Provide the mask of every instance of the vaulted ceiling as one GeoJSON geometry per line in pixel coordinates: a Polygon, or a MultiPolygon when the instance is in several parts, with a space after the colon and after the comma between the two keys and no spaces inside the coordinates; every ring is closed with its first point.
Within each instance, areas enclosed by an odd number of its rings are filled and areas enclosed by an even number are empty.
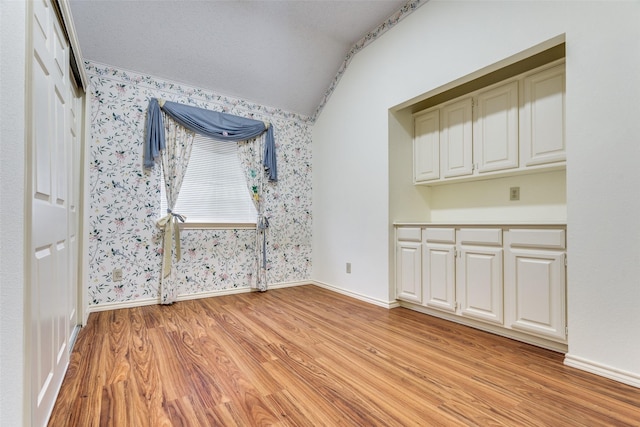
{"type": "Polygon", "coordinates": [[[307,116],[312,118],[356,43],[368,38],[392,17],[397,18],[399,12],[412,9],[406,0],[145,0],[68,0],[83,59],[117,67],[208,90],[221,94],[307,116]]]}

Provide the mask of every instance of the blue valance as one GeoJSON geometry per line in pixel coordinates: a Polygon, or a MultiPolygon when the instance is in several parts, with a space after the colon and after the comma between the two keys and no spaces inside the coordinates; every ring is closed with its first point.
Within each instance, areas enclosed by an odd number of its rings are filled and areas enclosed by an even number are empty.
{"type": "Polygon", "coordinates": [[[165,134],[161,109],[181,125],[195,132],[218,140],[239,141],[247,140],[258,136],[266,131],[263,159],[263,164],[268,173],[269,181],[277,181],[277,168],[273,127],[264,122],[168,101],[163,101],[161,105],[156,98],[151,98],[148,109],[147,128],[145,143],[145,149],[144,168],[153,168],[156,159],[165,147],[165,134]]]}

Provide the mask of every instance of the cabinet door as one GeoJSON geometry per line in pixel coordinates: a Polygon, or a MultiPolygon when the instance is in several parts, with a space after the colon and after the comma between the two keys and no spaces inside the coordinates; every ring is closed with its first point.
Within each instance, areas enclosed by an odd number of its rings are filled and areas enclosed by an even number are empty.
{"type": "Polygon", "coordinates": [[[513,317],[510,327],[546,337],[562,341],[566,340],[565,301],[565,281],[564,252],[552,251],[512,248],[507,259],[507,281],[511,287],[509,303],[513,312],[513,317]]]}
{"type": "Polygon", "coordinates": [[[505,234],[507,248],[505,266],[505,304],[507,312],[506,326],[559,341],[566,341],[566,284],[565,255],[565,231],[561,229],[514,229],[505,234]]]}
{"type": "Polygon", "coordinates": [[[518,151],[518,81],[509,83],[477,94],[477,105],[475,111],[475,118],[473,135],[474,157],[479,173],[493,171],[509,169],[518,167],[519,156],[518,151]]]}
{"type": "Polygon", "coordinates": [[[451,312],[456,312],[455,275],[455,244],[429,243],[428,241],[425,245],[424,256],[423,255],[425,269],[424,274],[424,301],[427,306],[451,312]]]}
{"type": "Polygon", "coordinates": [[[440,119],[439,110],[434,110],[423,114],[417,115],[414,120],[414,134],[413,147],[414,169],[414,182],[417,183],[440,178],[440,161],[439,157],[440,133],[440,119]]]}
{"type": "Polygon", "coordinates": [[[418,303],[422,303],[421,272],[421,257],[422,253],[421,249],[422,245],[420,242],[408,241],[398,241],[396,248],[396,276],[397,298],[418,303]]]}
{"type": "Polygon", "coordinates": [[[472,98],[466,98],[444,105],[441,109],[442,120],[441,133],[441,162],[442,174],[444,178],[468,175],[472,174],[473,170],[472,139],[472,98]]]}
{"type": "Polygon", "coordinates": [[[565,76],[564,65],[560,65],[526,77],[523,82],[524,88],[524,101],[521,120],[520,133],[522,156],[522,162],[524,166],[532,166],[542,164],[565,161],[566,157],[565,150],[565,76]]]}
{"type": "Polygon", "coordinates": [[[502,265],[503,251],[501,247],[489,247],[460,245],[457,280],[458,298],[461,305],[460,310],[461,315],[498,324],[503,324],[503,270],[502,265]]]}

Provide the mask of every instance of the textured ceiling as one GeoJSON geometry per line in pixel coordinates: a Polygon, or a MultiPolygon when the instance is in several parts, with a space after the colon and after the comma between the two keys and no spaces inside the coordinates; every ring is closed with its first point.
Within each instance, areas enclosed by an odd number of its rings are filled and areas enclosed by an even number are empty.
{"type": "Polygon", "coordinates": [[[379,26],[407,4],[407,0],[230,0],[226,1],[164,0],[129,1],[119,0],[68,0],[83,59],[117,67],[213,91],[219,94],[229,96],[307,116],[313,116],[353,45],[379,26]]]}

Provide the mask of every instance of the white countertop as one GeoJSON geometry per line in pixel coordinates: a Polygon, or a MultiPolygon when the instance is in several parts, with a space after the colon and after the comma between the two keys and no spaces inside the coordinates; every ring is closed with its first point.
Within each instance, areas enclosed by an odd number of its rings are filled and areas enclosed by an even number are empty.
{"type": "Polygon", "coordinates": [[[554,221],[469,221],[447,222],[399,222],[393,222],[394,227],[400,227],[411,226],[415,227],[444,226],[557,226],[559,227],[567,225],[566,222],[554,221]]]}

